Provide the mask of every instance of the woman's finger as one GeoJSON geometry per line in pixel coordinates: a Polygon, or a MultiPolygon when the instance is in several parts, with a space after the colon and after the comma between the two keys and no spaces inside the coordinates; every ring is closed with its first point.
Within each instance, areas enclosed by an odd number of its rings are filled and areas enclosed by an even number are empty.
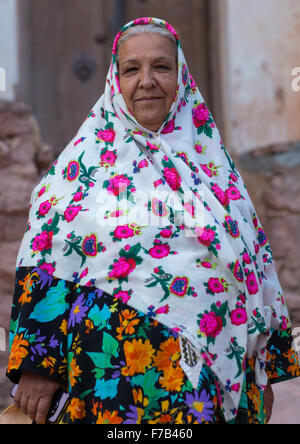
{"type": "Polygon", "coordinates": [[[27,414],[33,421],[36,420],[36,416],[39,400],[40,399],[36,398],[30,397],[28,401],[27,410],[27,414]]]}
{"type": "Polygon", "coordinates": [[[45,396],[41,398],[40,397],[39,402],[37,407],[36,416],[36,420],[37,424],[45,424],[48,413],[50,409],[52,399],[53,398],[49,396],[45,396]]]}
{"type": "Polygon", "coordinates": [[[27,395],[23,392],[22,392],[20,400],[20,408],[25,415],[28,415],[27,410],[28,403],[29,399],[28,395],[27,395]]]}

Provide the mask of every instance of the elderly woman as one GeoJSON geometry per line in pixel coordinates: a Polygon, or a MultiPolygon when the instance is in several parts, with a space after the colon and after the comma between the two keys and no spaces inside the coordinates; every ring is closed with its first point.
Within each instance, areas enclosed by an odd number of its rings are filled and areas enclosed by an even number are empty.
{"type": "Polygon", "coordinates": [[[289,317],[276,271],[271,249],[240,174],[223,144],[213,119],[188,69],[179,39],[173,27],[164,21],[153,18],[142,18],[129,23],[116,36],[105,91],[72,141],[61,154],[32,193],[29,220],[18,257],[11,325],[10,355],[7,374],[11,381],[20,383],[14,402],[37,423],[45,422],[53,394],[62,386],[69,391],[69,401],[59,423],[139,424],[266,423],[270,418],[273,400],[271,384],[300,375],[297,353],[293,350],[289,317]]]}

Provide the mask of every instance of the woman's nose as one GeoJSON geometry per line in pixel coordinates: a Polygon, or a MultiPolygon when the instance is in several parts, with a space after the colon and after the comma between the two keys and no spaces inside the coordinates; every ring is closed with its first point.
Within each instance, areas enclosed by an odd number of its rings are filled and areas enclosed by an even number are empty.
{"type": "Polygon", "coordinates": [[[151,88],[156,85],[156,81],[151,70],[145,69],[146,70],[142,70],[140,74],[140,87],[147,89],[151,88]]]}

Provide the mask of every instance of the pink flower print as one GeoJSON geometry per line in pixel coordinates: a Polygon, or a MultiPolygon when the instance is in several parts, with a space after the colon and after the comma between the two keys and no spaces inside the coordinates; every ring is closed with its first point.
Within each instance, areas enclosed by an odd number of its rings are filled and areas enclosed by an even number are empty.
{"type": "Polygon", "coordinates": [[[167,314],[169,311],[169,305],[167,305],[169,304],[165,305],[155,310],[155,313],[158,314],[167,314]]]}
{"type": "Polygon", "coordinates": [[[112,129],[108,129],[104,130],[101,130],[97,132],[97,138],[105,142],[113,143],[115,139],[116,135],[115,131],[112,129]]]}
{"type": "Polygon", "coordinates": [[[38,194],[38,198],[39,197],[43,196],[41,195],[44,194],[46,190],[46,186],[44,185],[40,190],[38,194]]]}
{"type": "Polygon", "coordinates": [[[236,176],[232,173],[231,172],[230,177],[233,182],[237,182],[238,181],[238,177],[236,176]]]}
{"type": "Polygon", "coordinates": [[[88,266],[80,275],[80,279],[82,279],[87,276],[89,271],[88,266]]]}
{"type": "Polygon", "coordinates": [[[239,393],[240,389],[240,385],[238,382],[237,384],[233,384],[231,387],[231,390],[237,393],[239,393]]]}
{"type": "Polygon", "coordinates": [[[164,177],[166,181],[169,185],[172,190],[175,191],[179,189],[181,184],[182,180],[177,171],[174,167],[170,168],[164,168],[164,177]]]}
{"type": "Polygon", "coordinates": [[[121,299],[123,303],[127,303],[131,298],[130,294],[126,291],[121,291],[121,289],[118,293],[114,294],[114,298],[119,299],[121,299]]]}
{"type": "Polygon", "coordinates": [[[78,192],[74,194],[73,199],[76,203],[77,202],[81,200],[82,200],[83,196],[83,193],[82,192],[78,192]]]}
{"type": "Polygon", "coordinates": [[[195,149],[197,153],[201,154],[203,150],[203,149],[202,145],[197,145],[199,144],[195,145],[195,149]]]}
{"type": "Polygon", "coordinates": [[[225,193],[217,184],[213,184],[211,188],[214,193],[219,201],[223,206],[227,206],[229,203],[229,199],[227,195],[225,193]]]}
{"type": "Polygon", "coordinates": [[[134,230],[128,227],[130,226],[127,225],[117,226],[114,232],[114,237],[120,239],[132,237],[134,236],[134,230]]]}
{"type": "Polygon", "coordinates": [[[114,54],[116,54],[117,46],[117,44],[122,34],[122,31],[118,32],[118,33],[115,38],[112,50],[113,55],[114,54]]]}
{"type": "Polygon", "coordinates": [[[48,231],[43,231],[41,234],[36,236],[33,241],[32,248],[33,251],[40,251],[47,250],[52,248],[52,245],[53,231],[47,232],[48,231]]]}
{"type": "Polygon", "coordinates": [[[135,26],[136,25],[141,25],[151,23],[151,22],[148,17],[144,17],[136,19],[134,21],[135,26]]]}
{"type": "Polygon", "coordinates": [[[231,320],[232,324],[238,326],[246,323],[248,318],[247,317],[247,313],[245,309],[240,307],[238,308],[237,308],[231,312],[231,320]]]}
{"type": "Polygon", "coordinates": [[[147,146],[150,150],[152,154],[155,154],[155,152],[159,151],[159,146],[153,144],[148,141],[146,141],[147,146]]]}
{"type": "Polygon", "coordinates": [[[175,118],[172,119],[172,120],[167,123],[161,133],[164,134],[168,134],[174,131],[175,129],[175,118]]]}
{"type": "Polygon", "coordinates": [[[74,220],[74,219],[82,209],[82,206],[74,206],[70,205],[66,210],[65,209],[64,216],[68,223],[74,220]]]}
{"type": "Polygon", "coordinates": [[[212,267],[212,263],[209,261],[202,261],[201,264],[204,268],[211,269],[212,267]]]}
{"type": "Polygon", "coordinates": [[[115,74],[115,79],[119,93],[122,94],[121,88],[120,86],[119,79],[117,74],[115,74]]]}
{"type": "Polygon", "coordinates": [[[200,127],[206,124],[206,123],[209,119],[209,111],[204,102],[201,104],[197,105],[193,110],[192,112],[194,125],[196,128],[200,127]]]}
{"type": "Polygon", "coordinates": [[[219,278],[210,278],[208,282],[208,287],[211,292],[215,294],[216,293],[220,293],[225,291],[225,289],[222,283],[219,278]]]}
{"type": "Polygon", "coordinates": [[[49,200],[46,201],[40,204],[39,209],[39,216],[44,216],[48,213],[52,206],[52,205],[49,200]]]}
{"type": "Polygon", "coordinates": [[[170,229],[165,229],[160,232],[161,237],[166,238],[170,238],[172,235],[172,230],[170,229]]]}
{"type": "Polygon", "coordinates": [[[53,275],[55,271],[55,267],[50,263],[44,263],[38,267],[47,273],[47,274],[52,275],[53,275]]]}
{"type": "Polygon", "coordinates": [[[200,164],[201,169],[203,170],[208,177],[212,177],[213,174],[212,173],[211,169],[208,168],[206,164],[200,164]]]}
{"type": "Polygon", "coordinates": [[[109,272],[108,276],[111,278],[116,279],[124,278],[128,276],[129,274],[133,272],[136,267],[136,263],[134,259],[130,258],[120,257],[118,261],[113,264],[113,269],[109,272]]]}
{"type": "Polygon", "coordinates": [[[246,283],[248,290],[250,294],[256,294],[258,291],[259,290],[258,285],[254,272],[252,272],[247,275],[246,283]]]}
{"type": "Polygon", "coordinates": [[[149,165],[148,161],[145,159],[141,160],[138,164],[138,168],[141,168],[139,169],[144,168],[149,166],[149,165]]]}
{"type": "Polygon", "coordinates": [[[248,253],[247,252],[243,254],[243,261],[247,264],[251,264],[251,259],[248,253]]]}
{"type": "Polygon", "coordinates": [[[170,250],[170,246],[167,244],[158,244],[151,248],[149,251],[150,256],[154,257],[155,258],[160,259],[169,255],[170,250]]]}
{"type": "Polygon", "coordinates": [[[178,38],[177,34],[175,30],[170,24],[166,22],[165,25],[166,28],[174,35],[177,40],[178,38]]]}
{"type": "Polygon", "coordinates": [[[115,196],[117,196],[122,192],[130,185],[130,181],[128,178],[123,175],[117,175],[110,179],[109,180],[109,185],[107,189],[107,191],[115,196]]]}
{"type": "Polygon", "coordinates": [[[112,166],[114,165],[117,157],[117,155],[112,151],[107,150],[107,151],[100,156],[102,162],[104,162],[112,166]]]}
{"type": "Polygon", "coordinates": [[[225,192],[228,198],[228,199],[233,200],[239,200],[241,197],[241,195],[237,187],[233,186],[230,186],[225,192]]]}
{"type": "Polygon", "coordinates": [[[281,319],[282,323],[281,321],[281,327],[280,325],[281,330],[286,330],[290,327],[290,323],[289,319],[284,316],[283,315],[281,319]]]}
{"type": "Polygon", "coordinates": [[[219,335],[221,331],[223,326],[223,322],[221,317],[217,316],[215,312],[210,311],[208,314],[204,314],[199,324],[200,330],[201,332],[205,334],[205,336],[215,338],[219,335]]]}
{"type": "Polygon", "coordinates": [[[197,88],[196,82],[194,80],[191,74],[189,74],[190,79],[190,83],[192,91],[193,92],[195,93],[197,88]]]}
{"type": "Polygon", "coordinates": [[[214,239],[215,237],[215,231],[212,230],[205,227],[203,230],[201,235],[197,238],[199,242],[200,243],[206,246],[209,246],[214,239]]]}

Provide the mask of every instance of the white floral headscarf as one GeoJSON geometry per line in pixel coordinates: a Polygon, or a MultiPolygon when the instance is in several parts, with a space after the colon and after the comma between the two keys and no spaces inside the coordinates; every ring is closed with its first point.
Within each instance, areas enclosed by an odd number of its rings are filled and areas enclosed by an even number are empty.
{"type": "Polygon", "coordinates": [[[104,93],[97,102],[78,132],[33,191],[28,224],[17,260],[17,266],[36,266],[59,278],[74,281],[83,286],[96,286],[169,327],[186,339],[195,350],[202,363],[206,363],[214,373],[223,391],[223,411],[227,421],[235,417],[240,399],[247,357],[257,356],[256,381],[263,387],[267,382],[264,366],[266,346],[271,328],[286,329],[289,324],[288,314],[276,272],[271,249],[240,174],[223,143],[213,119],[189,71],[176,31],[165,21],[154,18],[136,19],[123,27],[116,38],[104,93]],[[154,133],[142,127],[128,110],[121,93],[116,64],[116,49],[118,40],[126,29],[151,23],[168,28],[176,38],[178,49],[178,79],[177,94],[166,120],[158,132],[154,133]]]}

